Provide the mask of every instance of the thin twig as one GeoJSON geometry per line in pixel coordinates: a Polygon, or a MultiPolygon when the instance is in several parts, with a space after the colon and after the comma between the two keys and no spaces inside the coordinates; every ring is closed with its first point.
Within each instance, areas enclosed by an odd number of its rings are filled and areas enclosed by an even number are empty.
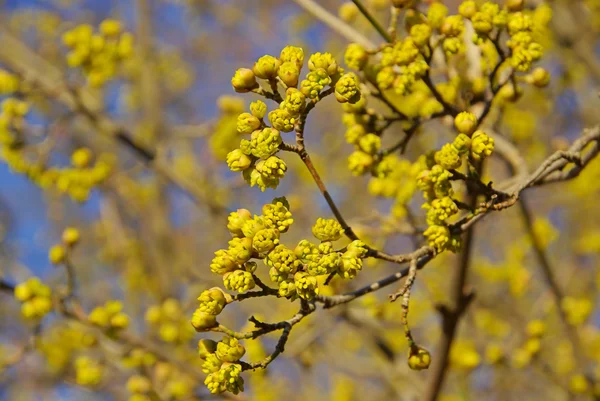
{"type": "Polygon", "coordinates": [[[347,39],[349,41],[357,43],[363,46],[367,49],[373,49],[378,48],[376,44],[334,15],[321,6],[314,0],[292,0],[329,27],[335,32],[347,39]]]}
{"type": "Polygon", "coordinates": [[[365,17],[369,22],[377,31],[386,42],[392,42],[393,40],[391,36],[385,29],[376,19],[365,7],[360,0],[352,0],[359,10],[365,17]]]}

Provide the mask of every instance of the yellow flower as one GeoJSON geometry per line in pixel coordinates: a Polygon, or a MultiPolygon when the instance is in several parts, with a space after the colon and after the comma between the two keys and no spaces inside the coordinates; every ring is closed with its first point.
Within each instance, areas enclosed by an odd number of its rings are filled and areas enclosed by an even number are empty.
{"type": "Polygon", "coordinates": [[[426,349],[419,346],[411,346],[409,349],[408,364],[411,369],[416,370],[422,370],[426,369],[430,366],[431,360],[431,355],[426,349]]]}
{"type": "Polygon", "coordinates": [[[49,259],[52,264],[59,264],[63,262],[65,260],[66,256],[66,252],[65,248],[61,245],[55,245],[49,249],[49,259]]]}

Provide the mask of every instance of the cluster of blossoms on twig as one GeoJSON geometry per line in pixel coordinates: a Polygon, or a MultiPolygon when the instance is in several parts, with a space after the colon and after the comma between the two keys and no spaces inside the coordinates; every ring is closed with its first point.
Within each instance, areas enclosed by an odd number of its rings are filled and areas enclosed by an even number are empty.
{"type": "Polygon", "coordinates": [[[60,192],[68,195],[77,202],[83,202],[88,199],[91,189],[105,181],[109,176],[112,170],[112,164],[102,155],[93,163],[94,156],[88,148],[77,148],[72,154],[71,162],[72,166],[68,167],[60,167],[48,166],[46,154],[41,150],[37,150],[38,155],[32,156],[27,148],[24,136],[27,126],[26,117],[29,112],[29,103],[13,98],[7,98],[2,102],[0,114],[0,157],[14,172],[22,174],[42,188],[54,187],[60,192]]]}
{"type": "MultiPolygon", "coordinates": [[[[358,239],[339,251],[335,249],[334,242],[340,239],[344,231],[336,220],[319,218],[312,228],[313,236],[321,242],[315,243],[302,239],[294,249],[289,248],[281,242],[281,235],[287,232],[293,221],[286,198],[277,198],[263,206],[263,215],[253,215],[247,209],[240,209],[230,214],[228,228],[233,238],[229,243],[229,248],[217,251],[210,267],[212,272],[223,276],[224,288],[244,294],[259,285],[265,293],[288,299],[293,301],[299,298],[304,301],[312,301],[319,293],[319,287],[329,276],[336,275],[348,279],[354,278],[363,266],[362,259],[367,255],[367,247],[358,239]],[[269,271],[269,278],[279,288],[273,289],[260,282],[255,274],[258,265],[253,259],[261,259],[269,271]]],[[[233,363],[243,356],[243,352],[235,353],[236,359],[222,357],[218,350],[226,346],[242,350],[242,346],[237,343],[237,339],[229,337],[215,345],[217,353],[207,353],[201,348],[201,354],[205,360],[204,369],[210,375],[206,383],[211,392],[231,391],[236,392],[243,387],[243,381],[238,377],[241,370],[233,363]],[[233,383],[231,388],[228,383],[233,383]]],[[[218,327],[217,317],[228,303],[233,302],[233,298],[217,287],[205,291],[198,297],[199,305],[192,318],[192,325],[199,331],[208,331],[218,327]]],[[[201,342],[201,347],[207,347],[207,342],[201,342]]]]}
{"type": "MultiPolygon", "coordinates": [[[[473,214],[475,210],[455,197],[452,181],[464,181],[466,186],[489,199],[503,195],[481,180],[481,164],[494,151],[494,140],[480,126],[496,96],[513,100],[519,96],[518,80],[542,87],[548,83],[549,75],[546,70],[532,66],[542,55],[541,45],[535,40],[536,24],[521,2],[509,1],[503,8],[491,2],[464,1],[455,16],[441,3],[433,2],[425,14],[418,10],[414,1],[392,1],[396,8],[405,8],[404,25],[407,35],[398,39],[395,27],[391,27],[389,41],[376,49],[367,49],[356,43],[348,45],[344,58],[347,65],[359,73],[345,73],[330,53],[315,53],[309,57],[307,77],[299,80],[304,61],[303,49],[291,46],[284,48],[279,57],[267,55],[258,59],[252,69],[238,69],[231,81],[236,93],[253,92],[277,103],[279,107],[271,111],[259,99],[237,117],[237,132],[251,137],[241,140],[239,147],[227,154],[227,164],[232,171],[241,171],[248,185],[276,189],[288,166],[277,154],[282,150],[299,153],[316,181],[320,179],[308,159],[304,146],[304,125],[308,114],[322,98],[333,93],[344,109],[345,138],[355,149],[348,159],[348,167],[354,175],[370,175],[369,190],[373,195],[394,198],[393,214],[400,219],[408,215],[407,206],[418,188],[424,193],[427,227],[423,233],[431,252],[458,251],[461,247],[461,230],[456,230],[451,221],[462,209],[473,214]],[[441,50],[447,61],[466,52],[466,23],[474,30],[473,44],[488,53],[490,47],[497,53],[496,61],[481,60],[486,73],[468,80],[473,99],[485,104],[479,117],[457,101],[462,78],[458,76],[444,83],[435,84],[430,77],[436,51],[441,50]],[[403,150],[424,121],[443,116],[453,117],[457,137],[437,150],[421,155],[413,164],[393,153],[403,150]],[[406,138],[390,149],[382,148],[382,133],[394,122],[402,123],[406,138]],[[367,94],[388,105],[393,115],[388,117],[367,106],[367,94]],[[406,105],[398,106],[388,98],[390,91],[407,100],[406,105]],[[283,133],[296,131],[296,145],[284,142],[283,133]]],[[[228,248],[217,251],[210,267],[214,273],[222,275],[225,289],[244,294],[258,286],[255,296],[274,295],[304,302],[301,311],[319,294],[319,285],[336,275],[354,279],[370,249],[352,234],[347,235],[353,240],[345,249],[336,250],[332,244],[344,233],[342,221],[319,219],[313,228],[313,235],[322,242],[315,244],[303,239],[294,249],[286,248],[280,238],[293,222],[286,198],[278,198],[263,207],[263,216],[253,215],[244,208],[230,214],[228,228],[233,237],[228,248]],[[258,266],[254,259],[262,259],[276,288],[271,288],[260,281],[255,273],[258,266]]],[[[228,303],[245,298],[227,294],[218,287],[202,292],[191,324],[199,331],[223,331],[229,335],[220,342],[200,342],[200,351],[208,377],[206,383],[212,393],[241,391],[244,383],[239,374],[248,365],[240,360],[244,353],[238,340],[255,336],[236,333],[219,325],[217,317],[228,303]],[[233,357],[224,357],[218,347],[238,350],[233,357]]],[[[417,270],[418,251],[411,261],[406,283],[391,299],[402,297],[403,320],[409,345],[408,366],[418,370],[427,368],[431,361],[431,354],[412,339],[407,319],[410,294],[417,270]]]]}
{"type": "Polygon", "coordinates": [[[90,86],[95,87],[100,87],[117,75],[119,66],[126,60],[131,59],[133,52],[133,35],[123,31],[120,21],[108,19],[100,24],[98,33],[94,33],[94,27],[86,24],[80,25],[64,33],[62,38],[64,43],[70,50],[67,56],[67,62],[70,68],[80,67],[85,75],[90,86]]]}
{"type": "Polygon", "coordinates": [[[461,245],[460,236],[452,234],[446,220],[459,212],[459,208],[452,198],[454,193],[451,182],[454,172],[463,165],[463,155],[468,161],[469,173],[477,176],[476,165],[486,157],[490,156],[494,148],[494,140],[480,130],[474,131],[477,125],[477,118],[470,112],[460,112],[455,119],[455,125],[459,134],[452,143],[445,144],[439,151],[432,154],[427,160],[427,169],[421,172],[417,179],[417,184],[422,191],[427,202],[422,207],[427,210],[427,220],[428,227],[424,234],[430,245],[440,251],[447,249],[457,251],[461,245]]]}
{"type": "Polygon", "coordinates": [[[357,103],[361,98],[358,77],[353,73],[345,73],[330,53],[314,53],[309,58],[307,64],[309,71],[301,82],[300,77],[304,62],[304,49],[288,45],[281,52],[279,58],[269,55],[259,58],[252,69],[242,68],[237,70],[231,81],[234,89],[239,93],[252,92],[257,93],[277,102],[279,107],[269,112],[266,104],[259,100],[250,104],[250,112],[239,114],[237,122],[237,131],[243,135],[250,135],[250,139],[242,139],[238,148],[227,154],[227,164],[232,171],[241,171],[246,182],[251,186],[257,186],[263,191],[267,188],[276,188],[287,169],[286,163],[276,155],[284,144],[282,134],[302,129],[303,119],[310,110],[321,98],[333,92],[340,103],[357,103]],[[258,80],[265,81],[270,87],[270,91],[260,87],[258,80]],[[278,86],[285,88],[285,96],[281,96],[278,90],[278,86]],[[270,126],[263,120],[266,116],[270,126]]]}

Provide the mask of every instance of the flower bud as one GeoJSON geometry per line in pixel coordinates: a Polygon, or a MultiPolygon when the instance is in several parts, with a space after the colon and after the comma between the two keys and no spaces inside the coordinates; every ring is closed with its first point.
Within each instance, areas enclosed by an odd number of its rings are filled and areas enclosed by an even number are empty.
{"type": "Polygon", "coordinates": [[[477,119],[475,115],[469,112],[460,112],[455,118],[454,123],[456,128],[459,132],[463,134],[470,135],[475,129],[477,125],[477,119]]]}
{"type": "Polygon", "coordinates": [[[255,75],[252,70],[245,68],[239,68],[235,73],[231,81],[233,87],[235,91],[239,93],[243,93],[248,92],[258,87],[255,75]]]}
{"type": "Polygon", "coordinates": [[[201,339],[198,343],[198,352],[200,356],[200,358],[205,359],[210,354],[211,354],[215,353],[217,345],[217,342],[209,339],[201,339]]]}
{"type": "Polygon", "coordinates": [[[252,115],[259,119],[263,119],[267,112],[267,107],[265,103],[260,100],[256,100],[250,104],[250,111],[252,115]]]}
{"type": "Polygon", "coordinates": [[[239,209],[235,212],[232,212],[228,217],[228,222],[227,227],[231,234],[235,237],[243,237],[244,235],[242,231],[242,228],[245,222],[252,219],[252,215],[250,211],[246,209],[239,209]]]}
{"type": "Polygon", "coordinates": [[[238,116],[237,123],[237,131],[241,134],[250,134],[254,131],[260,128],[261,122],[257,117],[249,113],[243,113],[238,116]]]}
{"type": "Polygon", "coordinates": [[[58,264],[63,263],[66,257],[66,251],[64,247],[60,245],[56,245],[51,248],[50,247],[49,255],[49,259],[52,264],[58,264]]]}
{"type": "Polygon", "coordinates": [[[236,338],[230,337],[224,337],[223,340],[217,343],[216,354],[218,358],[222,361],[227,362],[235,362],[242,358],[246,351],[243,345],[236,338]]]}
{"type": "Polygon", "coordinates": [[[426,349],[416,345],[412,345],[409,350],[408,363],[409,367],[414,370],[422,370],[426,369],[430,366],[431,360],[431,355],[426,349]]]}
{"type": "Polygon", "coordinates": [[[228,297],[231,298],[231,297],[218,287],[213,287],[213,288],[203,291],[198,298],[198,300],[200,303],[198,310],[209,314],[216,315],[220,314],[223,309],[228,303],[228,297]]]}
{"type": "Polygon", "coordinates": [[[318,218],[315,224],[312,228],[312,232],[314,236],[318,239],[322,241],[334,241],[339,239],[344,232],[344,230],[338,221],[334,219],[328,219],[318,218]]]}
{"type": "Polygon", "coordinates": [[[254,74],[259,78],[266,79],[272,79],[276,77],[278,68],[281,64],[280,60],[274,57],[269,55],[261,56],[254,65],[253,70],[254,74]]]}
{"type": "Polygon", "coordinates": [[[226,159],[227,164],[231,171],[238,172],[236,171],[241,171],[245,170],[250,167],[252,163],[252,159],[247,155],[243,153],[241,149],[235,149],[228,153],[226,159]]]}
{"type": "Polygon", "coordinates": [[[212,328],[217,326],[216,316],[203,312],[197,309],[193,314],[192,318],[191,323],[195,330],[199,332],[208,331],[212,328]]]}
{"type": "Polygon", "coordinates": [[[517,12],[522,10],[524,6],[525,1],[523,0],[505,0],[505,5],[507,9],[511,12],[517,12]]]}
{"type": "Polygon", "coordinates": [[[76,230],[78,229],[72,227],[68,227],[63,231],[62,238],[63,243],[67,246],[72,246],[79,242],[80,236],[79,230],[76,230]]]}
{"type": "Polygon", "coordinates": [[[278,75],[279,77],[287,87],[296,87],[298,84],[300,73],[299,68],[296,63],[292,62],[284,62],[278,70],[278,75]]]}
{"type": "Polygon", "coordinates": [[[534,69],[530,76],[530,82],[537,87],[541,87],[539,88],[545,87],[549,84],[550,80],[551,77],[549,72],[545,69],[541,67],[539,67],[534,69]]]}

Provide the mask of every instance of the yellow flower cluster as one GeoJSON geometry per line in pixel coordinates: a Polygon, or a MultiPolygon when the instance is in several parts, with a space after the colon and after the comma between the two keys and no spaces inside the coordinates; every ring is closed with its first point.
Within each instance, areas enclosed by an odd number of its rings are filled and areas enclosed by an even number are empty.
{"type": "MultiPolygon", "coordinates": [[[[293,250],[280,243],[280,235],[286,232],[293,221],[286,198],[275,198],[272,203],[263,206],[263,216],[253,215],[247,209],[240,209],[230,214],[228,228],[233,238],[229,243],[229,248],[217,251],[210,267],[214,273],[223,275],[224,285],[229,291],[246,292],[255,287],[254,272],[257,265],[251,258],[262,259],[270,269],[269,273],[271,280],[279,286],[279,295],[293,300],[298,296],[305,299],[312,299],[319,291],[317,277],[336,273],[345,278],[353,278],[362,267],[362,258],[366,257],[367,249],[361,241],[355,241],[348,246],[344,252],[334,250],[332,242],[338,240],[344,231],[336,220],[319,218],[312,230],[314,236],[322,242],[318,246],[304,239],[293,250]]],[[[227,300],[215,290],[212,294],[203,293],[199,299],[201,303],[194,315],[193,324],[198,330],[206,330],[216,325],[216,315],[221,311],[227,300]]]]}
{"type": "Polygon", "coordinates": [[[376,119],[373,115],[368,113],[367,109],[366,98],[362,97],[356,104],[344,104],[344,111],[343,122],[347,128],[345,135],[346,141],[350,144],[354,145],[355,151],[348,158],[348,166],[351,172],[355,175],[362,175],[370,172],[375,175],[381,160],[378,154],[381,149],[381,139],[376,130],[376,119]]]}
{"type": "Polygon", "coordinates": [[[133,348],[122,360],[122,364],[126,367],[134,369],[144,368],[148,368],[154,365],[157,361],[156,356],[142,348],[133,348]]]}
{"type": "Polygon", "coordinates": [[[541,320],[532,320],[527,324],[526,329],[527,338],[524,344],[514,350],[511,354],[511,364],[516,368],[523,368],[529,365],[534,357],[541,351],[541,340],[546,332],[546,324],[541,320]]]}
{"type": "Polygon", "coordinates": [[[450,364],[458,369],[469,370],[476,368],[481,362],[481,357],[472,342],[464,340],[458,340],[453,343],[450,353],[450,364]]]}
{"type": "Polygon", "coordinates": [[[197,331],[201,331],[209,329],[217,325],[216,317],[220,314],[227,303],[231,301],[231,297],[218,287],[214,287],[210,289],[203,291],[198,298],[199,306],[194,313],[191,321],[192,325],[197,331]]]}
{"type": "Polygon", "coordinates": [[[227,391],[237,394],[244,389],[244,381],[240,374],[242,370],[241,365],[236,363],[242,358],[246,351],[244,347],[237,339],[230,337],[224,337],[219,343],[212,340],[204,339],[200,340],[198,344],[198,351],[201,358],[203,360],[202,369],[208,375],[205,380],[205,384],[212,394],[217,394],[227,391]]]}
{"type": "Polygon", "coordinates": [[[20,86],[20,82],[18,77],[12,74],[7,71],[0,69],[0,95],[11,95],[18,91],[20,86]]]}
{"type": "Polygon", "coordinates": [[[428,70],[429,66],[424,57],[429,54],[430,50],[428,46],[429,40],[427,33],[427,25],[423,25],[423,29],[419,29],[419,25],[415,25],[411,31],[411,35],[405,39],[398,41],[392,46],[386,47],[382,50],[380,62],[373,66],[378,72],[376,78],[377,83],[382,90],[393,88],[396,93],[402,95],[407,95],[413,91],[414,84],[422,78],[428,70]]]}
{"type": "Polygon", "coordinates": [[[106,301],[105,305],[94,308],[88,317],[89,321],[93,324],[107,330],[118,330],[127,328],[129,324],[129,316],[122,311],[124,305],[119,301],[111,301],[106,301]]]}
{"type": "Polygon", "coordinates": [[[150,393],[152,389],[152,384],[149,378],[142,375],[137,374],[131,376],[126,383],[126,387],[128,391],[132,394],[128,401],[151,401],[150,393]]]}
{"type": "Polygon", "coordinates": [[[58,244],[54,245],[49,249],[48,256],[49,259],[52,264],[59,264],[63,263],[66,259],[68,255],[68,251],[78,243],[80,239],[80,234],[79,230],[73,227],[67,227],[62,234],[62,244],[58,244]]]}
{"type": "Polygon", "coordinates": [[[582,325],[589,317],[593,310],[593,303],[589,299],[583,298],[577,298],[568,296],[563,299],[561,303],[561,307],[567,318],[568,323],[575,326],[582,325]]]}
{"type": "Polygon", "coordinates": [[[7,98],[1,103],[0,124],[0,146],[2,146],[2,150],[3,158],[7,158],[4,155],[8,149],[16,148],[20,145],[21,141],[20,135],[25,124],[25,120],[24,118],[29,111],[29,104],[14,98],[7,98]]]}
{"type": "Polygon", "coordinates": [[[213,129],[213,133],[209,140],[209,145],[214,156],[220,160],[226,160],[227,154],[235,148],[235,144],[239,135],[237,128],[237,116],[244,111],[245,105],[242,98],[235,96],[223,95],[218,98],[217,103],[219,115],[213,129]]]}
{"type": "Polygon", "coordinates": [[[517,12],[509,15],[507,27],[510,38],[506,43],[512,51],[511,64],[517,71],[526,72],[530,71],[532,64],[540,59],[544,53],[541,45],[535,41],[532,35],[533,23],[531,16],[523,12],[517,12]]]}
{"type": "Polygon", "coordinates": [[[477,119],[471,112],[461,112],[455,118],[454,123],[459,134],[452,143],[448,143],[426,160],[427,168],[418,175],[417,186],[424,192],[424,196],[427,201],[422,207],[427,210],[427,219],[428,227],[424,234],[428,239],[429,245],[440,251],[448,249],[454,252],[460,247],[460,238],[451,234],[446,220],[452,216],[458,213],[458,207],[452,199],[453,191],[450,179],[453,175],[451,170],[456,170],[462,166],[463,157],[467,156],[471,164],[480,161],[484,158],[490,156],[494,147],[494,140],[480,130],[476,130],[478,123],[477,119]]]}
{"type": "Polygon", "coordinates": [[[160,305],[152,305],[146,312],[145,319],[157,332],[158,335],[163,341],[171,343],[183,343],[189,340],[193,337],[194,332],[185,316],[183,309],[179,301],[173,298],[168,298],[160,305]]]}
{"type": "Polygon", "coordinates": [[[75,361],[76,383],[82,386],[86,386],[93,387],[99,385],[103,377],[104,372],[104,368],[99,362],[92,359],[86,356],[79,356],[75,361]]]}
{"type": "MultiPolygon", "coordinates": [[[[263,206],[263,215],[253,215],[247,209],[240,209],[230,214],[227,227],[233,237],[229,244],[229,248],[216,251],[210,267],[212,272],[223,275],[224,287],[230,291],[247,292],[256,286],[254,273],[258,264],[250,259],[261,259],[270,268],[269,275],[272,281],[278,285],[278,295],[292,300],[299,298],[311,301],[319,292],[319,284],[328,276],[335,274],[348,279],[354,278],[361,269],[368,250],[362,241],[352,241],[344,250],[334,250],[333,241],[339,240],[345,231],[336,220],[319,218],[312,228],[313,235],[320,241],[318,245],[302,239],[295,248],[291,249],[280,243],[281,234],[286,233],[294,221],[289,210],[289,204],[285,198],[277,198],[263,206]]],[[[240,376],[241,366],[235,363],[244,355],[244,349],[235,338],[227,337],[218,344],[210,340],[201,340],[199,344],[199,353],[204,360],[203,368],[209,375],[204,383],[212,393],[227,391],[236,393],[243,390],[243,381],[240,376]]],[[[192,317],[192,326],[198,331],[208,331],[218,326],[217,317],[233,298],[216,287],[205,291],[198,297],[199,305],[192,317]]]]}
{"type": "Polygon", "coordinates": [[[87,79],[89,85],[93,87],[100,87],[117,75],[119,67],[123,61],[133,57],[133,37],[130,33],[122,32],[122,27],[119,21],[107,19],[100,24],[98,33],[94,33],[94,28],[86,23],[64,33],[62,39],[64,44],[71,50],[67,56],[67,64],[73,68],[81,67],[87,79]]]}
{"type": "Polygon", "coordinates": [[[3,101],[0,117],[0,158],[15,172],[24,175],[42,188],[54,187],[62,193],[67,193],[74,201],[83,202],[87,200],[92,188],[104,182],[111,173],[112,167],[106,158],[101,155],[93,166],[89,166],[92,158],[91,151],[86,148],[76,149],[72,156],[73,167],[48,167],[42,162],[31,161],[23,145],[22,132],[25,122],[24,118],[29,110],[28,103],[10,98],[3,101]]]}
{"type": "Polygon", "coordinates": [[[425,348],[415,345],[411,345],[409,348],[408,363],[409,367],[414,370],[422,370],[426,369],[430,366],[431,360],[431,356],[429,352],[425,348]]]}
{"type": "Polygon", "coordinates": [[[73,355],[79,351],[87,349],[97,344],[97,338],[82,326],[78,324],[71,323],[67,324],[61,324],[50,327],[44,331],[39,343],[39,349],[45,358],[50,369],[55,372],[63,371],[70,363],[73,355]]]}
{"type": "Polygon", "coordinates": [[[160,362],[155,365],[153,379],[152,383],[157,393],[159,394],[161,399],[184,401],[200,401],[195,397],[193,395],[196,384],[196,380],[190,377],[186,372],[182,371],[171,364],[164,362],[160,362]]]}
{"type": "Polygon", "coordinates": [[[17,285],[14,291],[14,295],[17,300],[21,302],[21,314],[27,319],[38,320],[42,318],[52,310],[51,289],[42,283],[40,279],[36,277],[32,277],[26,281],[17,285]]]}
{"type": "Polygon", "coordinates": [[[417,189],[417,178],[420,172],[426,168],[424,156],[420,157],[414,164],[405,159],[402,159],[394,155],[389,155],[382,159],[375,170],[376,176],[370,179],[368,186],[368,190],[371,195],[389,198],[393,198],[395,200],[391,210],[394,217],[401,218],[407,216],[407,205],[411,200],[417,189]]]}
{"type": "Polygon", "coordinates": [[[263,191],[267,188],[276,188],[287,169],[286,163],[276,155],[283,142],[281,133],[290,132],[297,128],[308,102],[317,102],[328,85],[331,89],[339,102],[354,104],[361,99],[358,77],[353,73],[343,74],[343,70],[330,53],[316,53],[310,56],[307,64],[309,69],[306,79],[302,80],[298,88],[300,74],[304,61],[303,49],[292,46],[288,46],[281,51],[279,58],[269,55],[262,56],[257,60],[252,69],[242,68],[237,70],[231,81],[234,89],[239,93],[256,92],[279,102],[279,107],[267,113],[267,106],[261,101],[255,101],[250,106],[250,112],[240,113],[237,119],[237,131],[243,135],[250,135],[250,139],[242,139],[238,148],[229,152],[226,158],[229,168],[233,171],[240,171],[249,186],[257,186],[263,191]],[[267,94],[260,88],[257,78],[268,81],[273,93],[267,94]],[[285,97],[279,101],[278,85],[285,87],[285,97]],[[263,120],[267,115],[270,126],[263,120]]]}

